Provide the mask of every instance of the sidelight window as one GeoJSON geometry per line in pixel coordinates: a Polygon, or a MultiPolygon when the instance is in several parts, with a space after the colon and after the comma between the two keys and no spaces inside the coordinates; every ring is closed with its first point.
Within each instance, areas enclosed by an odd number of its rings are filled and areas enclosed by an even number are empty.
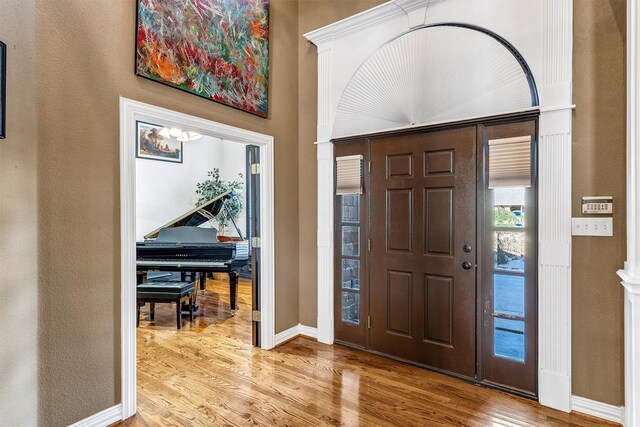
{"type": "Polygon", "coordinates": [[[360,282],[361,278],[360,263],[360,243],[361,239],[360,214],[360,194],[349,194],[340,196],[341,202],[340,210],[342,223],[341,230],[342,235],[341,238],[342,245],[341,252],[341,296],[340,300],[341,308],[341,320],[347,323],[360,324],[360,282]]]}
{"type": "Polygon", "coordinates": [[[482,209],[482,242],[481,269],[482,311],[482,351],[481,369],[484,382],[514,389],[532,396],[537,393],[537,234],[537,146],[536,142],[537,120],[532,119],[485,126],[483,130],[483,183],[480,189],[482,209]]]}
{"type": "Polygon", "coordinates": [[[525,242],[526,236],[524,222],[524,186],[513,188],[495,188],[494,193],[493,270],[493,311],[492,315],[494,319],[494,355],[524,361],[525,355],[525,324],[524,320],[525,312],[525,259],[528,255],[525,250],[525,242]]]}
{"type": "Polygon", "coordinates": [[[529,284],[527,274],[528,257],[532,255],[527,252],[527,241],[531,227],[526,214],[528,208],[526,200],[532,183],[531,166],[531,136],[497,139],[488,141],[488,193],[493,215],[487,235],[492,237],[493,255],[491,278],[492,283],[491,296],[491,316],[493,320],[493,355],[524,363],[526,351],[526,288],[529,284]]]}

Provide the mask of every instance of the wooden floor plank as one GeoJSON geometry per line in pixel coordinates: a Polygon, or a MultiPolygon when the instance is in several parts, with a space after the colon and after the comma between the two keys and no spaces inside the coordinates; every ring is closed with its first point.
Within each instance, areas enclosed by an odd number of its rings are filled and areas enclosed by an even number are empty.
{"type": "Polygon", "coordinates": [[[151,323],[145,311],[137,332],[138,414],[118,425],[131,427],[176,426],[412,426],[612,426],[617,425],[577,413],[568,414],[543,407],[532,401],[339,345],[328,346],[306,338],[296,338],[268,352],[251,347],[251,282],[240,281],[237,314],[231,317],[227,282],[208,280],[206,294],[200,297],[201,309],[193,323],[184,319],[182,331],[175,328],[175,312],[170,304],[157,304],[155,320],[151,323]]]}

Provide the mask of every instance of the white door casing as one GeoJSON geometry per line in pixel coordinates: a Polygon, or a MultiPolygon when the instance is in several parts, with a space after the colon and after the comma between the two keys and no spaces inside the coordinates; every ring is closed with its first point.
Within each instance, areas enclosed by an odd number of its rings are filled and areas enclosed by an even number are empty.
{"type": "MultiPolygon", "coordinates": [[[[358,70],[393,40],[413,29],[435,24],[449,23],[473,26],[499,36],[515,48],[530,68],[537,87],[540,115],[539,144],[539,252],[538,279],[539,299],[538,356],[539,399],[541,404],[569,412],[571,407],[571,112],[573,108],[571,90],[572,68],[572,0],[532,0],[525,2],[497,0],[393,0],[372,9],[304,35],[318,47],[318,121],[317,126],[318,201],[318,341],[333,344],[333,240],[333,190],[334,174],[332,137],[435,124],[432,117],[405,111],[406,104],[390,102],[369,106],[347,104],[347,113],[357,112],[363,127],[353,126],[340,103],[354,77],[367,85],[366,91],[351,91],[357,94],[348,101],[358,103],[358,97],[370,91],[384,94],[384,85],[390,83],[382,77],[366,79],[358,78],[358,70]],[[388,117],[398,118],[396,127],[388,117]],[[385,120],[375,120],[380,114],[384,114],[385,120]]],[[[389,74],[394,61],[378,61],[378,76],[389,74]]],[[[443,119],[450,121],[474,118],[455,112],[443,119]]],[[[406,93],[419,92],[414,79],[407,79],[406,93]]],[[[504,113],[522,111],[523,106],[513,105],[504,113]]],[[[465,71],[472,81],[474,67],[468,67],[465,71]]],[[[440,55],[439,60],[447,61],[447,55],[440,55]]]]}
{"type": "Polygon", "coordinates": [[[260,253],[261,273],[260,304],[262,312],[260,326],[261,348],[270,349],[274,347],[275,337],[275,274],[274,219],[274,141],[273,137],[131,100],[120,97],[120,166],[121,264],[121,376],[122,420],[134,415],[136,411],[136,247],[135,220],[135,184],[136,120],[176,127],[235,142],[260,146],[261,181],[260,192],[261,249],[260,253]]]}
{"type": "Polygon", "coordinates": [[[624,417],[625,425],[632,426],[640,425],[640,235],[640,186],[638,182],[640,178],[640,123],[638,116],[640,109],[640,56],[638,52],[640,45],[640,7],[636,1],[627,1],[627,149],[627,207],[627,253],[624,268],[618,271],[624,290],[624,310],[625,410],[624,417]]]}

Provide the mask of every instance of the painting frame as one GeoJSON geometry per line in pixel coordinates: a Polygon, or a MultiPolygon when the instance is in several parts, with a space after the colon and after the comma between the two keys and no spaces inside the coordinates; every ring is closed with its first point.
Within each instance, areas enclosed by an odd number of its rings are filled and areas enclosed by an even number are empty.
{"type": "MultiPolygon", "coordinates": [[[[149,27],[144,27],[150,20],[143,12],[150,12],[155,15],[171,8],[170,3],[157,4],[157,0],[136,0],[136,21],[134,59],[134,71],[135,75],[191,94],[265,119],[269,117],[269,92],[270,70],[269,66],[270,26],[270,0],[239,0],[232,2],[223,2],[219,0],[199,0],[193,4],[209,9],[210,4],[224,4],[261,6],[260,25],[247,20],[245,31],[228,31],[234,37],[238,34],[251,34],[255,36],[252,42],[234,49],[226,43],[205,43],[199,38],[190,45],[185,46],[178,42],[160,37],[153,41],[162,48],[154,51],[157,55],[149,54],[149,27]],[[174,70],[177,74],[180,68],[188,71],[179,78],[173,73],[165,72],[168,61],[177,66],[174,70]],[[226,58],[246,55],[247,60],[236,64],[224,62],[226,58]],[[215,56],[209,52],[215,49],[231,50],[232,55],[215,56]],[[200,61],[190,61],[188,68],[181,60],[185,55],[191,59],[197,57],[200,61]],[[202,73],[190,80],[190,73],[196,68],[202,73]],[[151,68],[149,65],[150,58],[162,57],[151,68]],[[259,73],[244,72],[248,69],[259,69],[259,73]],[[260,54],[251,56],[248,52],[260,51],[260,54]],[[202,69],[216,70],[216,73],[207,73],[202,69]],[[155,8],[142,8],[148,4],[153,4],[155,8]],[[162,56],[163,50],[168,50],[170,54],[162,56]],[[249,96],[257,91],[260,95],[256,97],[249,96]],[[170,80],[175,77],[180,83],[170,80]],[[163,70],[157,74],[152,70],[163,70]],[[249,50],[245,49],[247,45],[251,46],[249,50]],[[254,62],[261,65],[255,67],[254,62]],[[202,44],[205,48],[199,49],[202,44]],[[224,80],[229,76],[233,78],[224,80]],[[259,50],[254,45],[259,45],[259,50]]],[[[193,24],[194,19],[173,19],[164,17],[159,18],[176,26],[175,22],[185,22],[193,24]]],[[[179,40],[184,42],[184,35],[194,33],[188,29],[180,27],[178,33],[183,37],[179,40]]],[[[231,14],[211,14],[216,20],[231,14]]],[[[202,17],[202,13],[198,12],[199,22],[209,22],[202,17]]],[[[159,31],[163,31],[170,25],[158,25],[159,31]]],[[[223,24],[209,28],[226,28],[223,24]]],[[[203,37],[199,31],[198,36],[203,37]]]]}
{"type": "Polygon", "coordinates": [[[177,151],[176,155],[168,154],[164,155],[158,150],[155,155],[152,151],[146,150],[143,146],[150,144],[149,135],[154,134],[163,138],[161,142],[165,142],[165,138],[158,134],[165,127],[163,126],[141,121],[136,121],[136,142],[135,146],[136,150],[136,158],[181,164],[183,163],[183,142],[172,138],[167,143],[178,147],[173,151],[177,151]]]}
{"type": "Polygon", "coordinates": [[[0,41],[0,139],[6,139],[6,71],[7,53],[6,44],[0,41]]]}

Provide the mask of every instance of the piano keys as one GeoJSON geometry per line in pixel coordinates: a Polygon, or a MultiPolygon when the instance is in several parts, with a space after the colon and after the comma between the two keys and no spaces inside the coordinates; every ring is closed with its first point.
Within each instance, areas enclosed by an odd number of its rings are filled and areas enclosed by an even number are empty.
{"type": "Polygon", "coordinates": [[[238,271],[249,263],[249,246],[247,241],[219,242],[217,238],[217,230],[213,228],[198,227],[212,219],[224,208],[224,201],[229,198],[232,190],[229,190],[146,235],[144,242],[137,242],[137,257],[136,264],[140,277],[148,270],[181,272],[181,280],[195,280],[198,273],[200,278],[200,286],[204,291],[205,274],[209,272],[227,273],[229,277],[230,289],[230,306],[233,314],[237,308],[236,300],[237,294],[238,271]]]}

